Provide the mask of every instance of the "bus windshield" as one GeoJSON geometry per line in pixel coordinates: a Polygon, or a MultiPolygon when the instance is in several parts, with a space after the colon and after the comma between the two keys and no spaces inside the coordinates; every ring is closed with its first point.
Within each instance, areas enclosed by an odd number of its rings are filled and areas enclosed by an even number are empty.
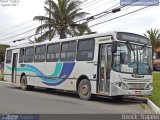
{"type": "Polygon", "coordinates": [[[117,52],[113,54],[113,62],[112,66],[114,71],[122,72],[124,73],[139,74],[143,75],[144,74],[151,74],[152,70],[152,55],[151,48],[145,45],[139,45],[128,43],[118,43],[117,46],[117,52]]]}

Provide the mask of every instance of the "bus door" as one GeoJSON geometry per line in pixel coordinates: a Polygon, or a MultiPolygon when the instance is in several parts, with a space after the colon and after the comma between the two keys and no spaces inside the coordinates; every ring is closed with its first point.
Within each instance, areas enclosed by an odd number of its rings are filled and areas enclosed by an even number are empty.
{"type": "Polygon", "coordinates": [[[13,53],[12,66],[12,83],[16,83],[16,72],[17,64],[17,60],[18,54],[17,53],[13,53]]]}
{"type": "Polygon", "coordinates": [[[111,45],[109,44],[102,44],[100,45],[99,64],[99,68],[98,66],[99,70],[98,69],[99,73],[98,86],[98,92],[101,93],[109,94],[110,83],[110,79],[111,63],[112,60],[111,55],[112,55],[111,52],[111,45]]]}

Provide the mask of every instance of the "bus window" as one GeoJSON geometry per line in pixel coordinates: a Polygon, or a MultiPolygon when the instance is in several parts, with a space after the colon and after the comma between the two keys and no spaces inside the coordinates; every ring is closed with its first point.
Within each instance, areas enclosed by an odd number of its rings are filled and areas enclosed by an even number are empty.
{"type": "Polygon", "coordinates": [[[33,62],[34,52],[34,47],[29,47],[25,49],[25,53],[24,62],[33,62]]]}
{"type": "Polygon", "coordinates": [[[44,62],[46,57],[45,58],[46,52],[46,45],[42,45],[44,46],[37,46],[35,49],[35,54],[34,61],[37,62],[44,62]]]}
{"type": "Polygon", "coordinates": [[[21,49],[20,50],[19,59],[19,63],[23,63],[24,59],[24,48],[23,48],[21,49]]]}
{"type": "Polygon", "coordinates": [[[74,61],[75,60],[76,52],[76,41],[72,42],[70,42],[62,43],[61,54],[61,59],[59,60],[64,61],[74,61]]]}
{"type": "Polygon", "coordinates": [[[78,46],[77,57],[77,61],[88,61],[93,60],[94,56],[94,47],[95,41],[91,39],[87,40],[83,40],[79,41],[78,46]]]}
{"type": "Polygon", "coordinates": [[[7,52],[6,59],[6,63],[11,63],[12,54],[12,50],[8,50],[7,52]]]}
{"type": "Polygon", "coordinates": [[[47,56],[45,57],[47,57],[46,61],[49,62],[57,62],[59,59],[60,45],[59,43],[55,43],[57,44],[52,44],[48,45],[47,50],[47,56]]]}

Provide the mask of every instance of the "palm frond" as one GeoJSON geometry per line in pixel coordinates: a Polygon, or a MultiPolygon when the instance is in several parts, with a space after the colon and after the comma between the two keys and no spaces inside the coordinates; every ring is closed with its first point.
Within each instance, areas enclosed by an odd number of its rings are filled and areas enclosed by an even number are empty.
{"type": "Polygon", "coordinates": [[[43,34],[43,38],[45,38],[45,40],[48,36],[55,37],[53,36],[58,35],[61,37],[59,38],[64,38],[68,36],[83,35],[91,32],[90,28],[86,25],[83,24],[78,26],[71,26],[71,22],[72,23],[76,22],[74,21],[80,19],[84,19],[85,16],[89,14],[85,12],[81,12],[82,9],[78,6],[82,3],[81,2],[80,0],[57,0],[57,2],[54,0],[46,0],[46,6],[44,6],[44,11],[45,9],[46,13],[50,15],[49,17],[43,16],[35,16],[33,20],[36,20],[41,22],[42,23],[43,21],[43,25],[41,25],[38,27],[37,28],[36,33],[38,33],[42,30],[48,29],[52,29],[52,32],[45,32],[47,33],[43,34]]]}
{"type": "Polygon", "coordinates": [[[151,40],[152,47],[152,51],[155,52],[158,47],[159,49],[160,45],[160,42],[158,40],[159,33],[160,31],[158,29],[154,29],[150,28],[152,29],[146,31],[146,34],[143,35],[145,36],[151,40]]]}
{"type": "Polygon", "coordinates": [[[49,29],[47,28],[51,25],[49,24],[42,24],[44,25],[39,25],[41,26],[37,27],[36,32],[36,34],[40,32],[42,31],[40,30],[44,30],[49,29]]]}
{"type": "Polygon", "coordinates": [[[66,9],[67,12],[70,13],[77,9],[79,9],[80,10],[78,6],[83,2],[76,0],[78,1],[71,1],[69,5],[68,3],[68,7],[66,9]]]}

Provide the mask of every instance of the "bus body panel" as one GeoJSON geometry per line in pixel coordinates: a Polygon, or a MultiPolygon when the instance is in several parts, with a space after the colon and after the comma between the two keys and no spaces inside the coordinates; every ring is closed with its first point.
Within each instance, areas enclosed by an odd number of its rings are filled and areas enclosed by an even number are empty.
{"type": "MultiPolygon", "coordinates": [[[[86,39],[94,38],[95,42],[94,51],[94,56],[93,60],[85,61],[60,61],[60,60],[56,62],[33,62],[29,63],[25,62],[19,63],[20,49],[24,47],[25,48],[31,46],[35,46],[31,45],[13,48],[9,48],[6,50],[12,50],[12,56],[11,63],[5,63],[4,76],[5,80],[9,82],[13,83],[13,77],[15,79],[14,83],[20,85],[20,79],[23,73],[27,76],[27,85],[35,86],[39,87],[52,88],[60,89],[64,90],[77,91],[77,83],[78,79],[82,76],[86,76],[90,82],[91,84],[91,93],[93,94],[97,94],[112,96],[123,95],[151,95],[152,89],[148,90],[147,89],[141,90],[131,89],[125,89],[118,85],[120,84],[124,84],[131,85],[136,84],[137,89],[138,89],[140,84],[144,84],[148,87],[152,82],[152,76],[150,75],[142,75],[145,77],[141,78],[133,78],[132,75],[134,74],[128,74],[117,72],[116,72],[111,69],[110,73],[109,86],[109,91],[108,93],[104,92],[101,94],[101,91],[98,91],[97,89],[100,83],[99,84],[100,78],[99,77],[100,75],[99,70],[100,64],[99,66],[100,54],[100,46],[106,45],[110,45],[111,46],[113,41],[118,41],[116,38],[116,32],[111,33],[99,35],[90,35],[82,37],[77,37],[80,39],[73,38],[65,39],[59,42],[61,43],[69,41],[76,41],[86,39]],[[17,62],[16,67],[13,72],[12,66],[13,68],[13,58],[15,59],[16,56],[17,58],[17,62]],[[16,76],[12,76],[12,73],[16,74],[14,75],[16,76]]],[[[36,46],[43,45],[47,45],[55,42],[50,41],[52,42],[48,43],[39,43],[34,45],[36,46]]]]}

